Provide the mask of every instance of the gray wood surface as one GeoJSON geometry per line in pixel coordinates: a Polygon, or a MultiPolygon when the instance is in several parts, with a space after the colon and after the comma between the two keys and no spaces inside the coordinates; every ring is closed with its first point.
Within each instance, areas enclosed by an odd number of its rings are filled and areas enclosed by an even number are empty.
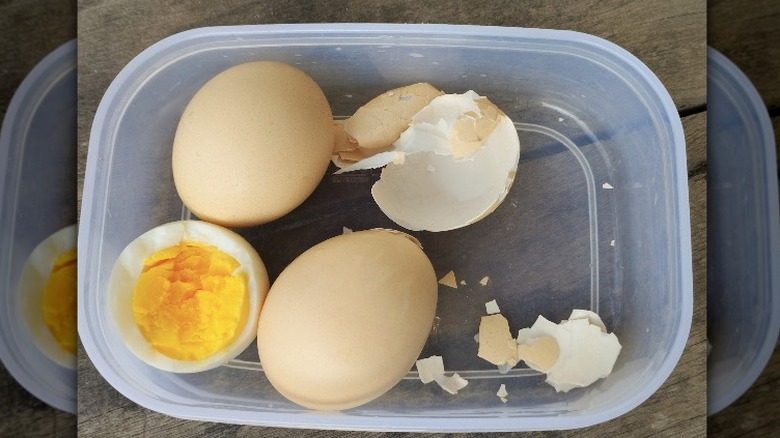
{"type": "Polygon", "coordinates": [[[780,108],[780,82],[778,78],[780,70],[780,46],[777,34],[777,27],[780,20],[780,6],[775,0],[754,0],[750,2],[735,0],[721,0],[708,2],[708,45],[717,49],[743,70],[753,83],[767,106],[771,109],[780,108]]]}
{"type": "MultiPolygon", "coordinates": [[[[528,435],[593,437],[610,436],[703,436],[705,432],[705,318],[706,226],[705,113],[699,111],[705,102],[705,3],[701,1],[574,1],[562,3],[501,1],[487,2],[476,7],[473,2],[461,1],[434,3],[387,1],[373,3],[353,1],[329,1],[307,4],[290,1],[225,1],[215,5],[195,0],[161,4],[146,0],[84,0],[79,3],[79,182],[81,188],[90,126],[97,106],[106,88],[122,67],[147,46],[176,32],[201,26],[290,22],[430,22],[571,29],[602,36],[622,46],[636,55],[656,73],[669,91],[677,107],[691,114],[683,119],[688,144],[695,281],[695,309],[691,334],[679,365],[657,393],[635,410],[612,421],[584,430],[528,435]]],[[[179,420],[141,408],[117,393],[97,372],[82,349],[79,356],[79,435],[92,437],[115,436],[142,437],[237,436],[413,436],[405,433],[378,434],[291,430],[218,424],[179,420]]]]}
{"type": "MultiPolygon", "coordinates": [[[[761,96],[771,116],[775,134],[776,149],[780,151],[780,57],[780,46],[777,34],[777,24],[780,20],[780,2],[772,0],[759,0],[750,2],[748,8],[744,2],[738,0],[710,1],[708,11],[708,44],[721,52],[739,67],[751,81],[761,96]]],[[[749,389],[730,406],[708,419],[708,435],[715,437],[733,437],[737,436],[774,437],[780,426],[780,341],[778,341],[773,354],[764,371],[749,389]]]]}
{"type": "MultiPolygon", "coordinates": [[[[4,117],[9,103],[15,91],[25,77],[41,59],[62,44],[76,37],[76,0],[12,0],[0,2],[0,120],[4,117]]],[[[76,416],[53,408],[39,400],[28,392],[13,379],[4,366],[0,366],[0,437],[70,437],[76,435],[76,416]]],[[[3,241],[0,245],[7,245],[3,241]]]]}

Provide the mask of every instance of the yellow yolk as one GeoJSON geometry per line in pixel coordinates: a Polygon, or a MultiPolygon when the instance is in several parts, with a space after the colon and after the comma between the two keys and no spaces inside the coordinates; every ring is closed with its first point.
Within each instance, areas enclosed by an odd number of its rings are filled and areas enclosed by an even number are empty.
{"type": "Polygon", "coordinates": [[[56,259],[50,275],[44,287],[42,306],[44,320],[52,335],[62,348],[75,355],[77,331],[76,326],[76,274],[76,250],[74,249],[61,255],[56,259]]]}
{"type": "Polygon", "coordinates": [[[190,242],[182,242],[177,245],[160,250],[145,260],[142,272],[134,289],[132,307],[134,318],[142,334],[155,350],[173,359],[194,361],[203,359],[226,347],[237,337],[247,320],[249,309],[249,297],[246,273],[234,274],[240,265],[235,259],[213,246],[190,242]]]}

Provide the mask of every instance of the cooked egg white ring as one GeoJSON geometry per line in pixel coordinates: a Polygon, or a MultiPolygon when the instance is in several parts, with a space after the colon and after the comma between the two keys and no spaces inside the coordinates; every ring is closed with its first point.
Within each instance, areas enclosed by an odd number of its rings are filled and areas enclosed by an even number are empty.
{"type": "Polygon", "coordinates": [[[30,254],[21,271],[17,289],[19,308],[27,329],[36,347],[54,362],[63,367],[74,370],[76,366],[76,357],[61,346],[54,337],[45,322],[42,309],[44,289],[48,279],[51,274],[56,258],[66,252],[75,249],[77,244],[77,226],[74,224],[61,229],[51,235],[36,246],[30,254]]]}
{"type": "Polygon", "coordinates": [[[260,309],[270,286],[265,266],[254,248],[238,234],[223,227],[206,222],[194,220],[185,220],[164,224],[146,232],[131,242],[120,254],[111,273],[108,285],[109,296],[107,305],[124,343],[135,355],[146,363],[161,370],[179,373],[188,373],[204,371],[223,365],[243,352],[255,340],[260,309]],[[236,273],[243,271],[247,274],[247,283],[249,298],[249,313],[245,323],[238,335],[232,343],[218,352],[204,359],[196,361],[177,360],[169,357],[155,350],[142,334],[134,318],[132,307],[134,290],[144,264],[144,260],[159,250],[176,245],[183,241],[197,242],[215,246],[221,251],[236,259],[240,265],[236,273]]]}

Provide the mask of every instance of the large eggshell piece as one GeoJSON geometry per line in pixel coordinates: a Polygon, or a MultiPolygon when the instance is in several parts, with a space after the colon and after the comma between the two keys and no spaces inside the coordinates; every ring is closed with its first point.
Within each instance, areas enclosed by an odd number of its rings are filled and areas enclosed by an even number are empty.
{"type": "Polygon", "coordinates": [[[385,230],[368,230],[341,235],[322,242],[305,252],[291,263],[274,282],[261,312],[258,329],[258,347],[261,363],[268,379],[281,394],[293,402],[309,408],[321,410],[340,410],[359,406],[378,397],[397,384],[416,362],[432,327],[437,303],[437,281],[432,265],[417,242],[403,233],[385,230]]]}
{"type": "Polygon", "coordinates": [[[459,228],[478,221],[496,209],[505,198],[513,182],[519,159],[519,141],[513,122],[503,115],[498,123],[476,152],[467,159],[455,160],[452,156],[433,151],[422,151],[407,154],[403,164],[390,163],[383,169],[380,180],[372,187],[372,194],[380,209],[397,224],[411,230],[446,231],[459,228]]]}
{"type": "Polygon", "coordinates": [[[225,226],[250,226],[265,223],[281,217],[299,205],[311,194],[322,178],[329,164],[334,142],[334,130],[330,106],[320,87],[302,71],[284,63],[261,61],[237,65],[222,72],[207,82],[194,96],[185,109],[176,131],[173,146],[172,165],[175,186],[185,205],[202,219],[225,226]]]}
{"type": "MultiPolygon", "coordinates": [[[[335,164],[341,168],[337,173],[384,167],[379,180],[372,186],[372,196],[382,211],[397,224],[411,230],[446,231],[466,226],[482,219],[495,210],[505,198],[513,183],[518,166],[520,147],[518,135],[513,122],[489,100],[472,91],[461,94],[436,95],[416,113],[390,149],[370,156],[345,156],[355,151],[339,152],[335,164]],[[346,165],[354,157],[357,163],[346,165]]],[[[340,150],[349,145],[342,144],[340,150]]]]}
{"type": "Polygon", "coordinates": [[[170,372],[185,373],[200,372],[223,365],[243,352],[255,340],[259,312],[269,288],[269,280],[264,264],[255,249],[243,237],[228,229],[204,221],[187,220],[167,223],[154,228],[139,236],[125,247],[117,258],[108,281],[107,296],[107,309],[112,315],[121,339],[137,357],[153,367],[170,372]],[[158,251],[178,244],[183,241],[202,243],[215,246],[224,253],[234,258],[240,265],[235,273],[245,273],[247,279],[248,299],[248,312],[239,325],[239,331],[231,344],[205,359],[192,361],[174,359],[159,352],[145,339],[134,318],[132,306],[134,290],[146,259],[158,251]]]}

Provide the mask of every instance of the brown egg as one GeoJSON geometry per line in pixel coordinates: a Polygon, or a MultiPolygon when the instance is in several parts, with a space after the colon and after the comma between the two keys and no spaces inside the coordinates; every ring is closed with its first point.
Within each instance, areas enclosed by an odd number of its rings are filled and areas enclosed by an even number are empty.
{"type": "Polygon", "coordinates": [[[388,230],[367,230],[341,235],[325,241],[309,249],[291,263],[272,285],[260,314],[258,330],[258,349],[262,365],[268,379],[280,393],[294,403],[317,410],[340,410],[359,406],[380,396],[397,384],[415,363],[432,328],[437,303],[437,281],[432,265],[416,240],[405,234],[388,230]]]}
{"type": "Polygon", "coordinates": [[[279,62],[262,61],[242,64],[227,69],[210,80],[197,92],[184,110],[174,137],[172,163],[175,186],[185,205],[200,218],[220,225],[241,227],[262,224],[278,218],[296,208],[311,194],[322,178],[329,164],[334,142],[334,131],[331,109],[320,87],[305,72],[279,62]]]}

